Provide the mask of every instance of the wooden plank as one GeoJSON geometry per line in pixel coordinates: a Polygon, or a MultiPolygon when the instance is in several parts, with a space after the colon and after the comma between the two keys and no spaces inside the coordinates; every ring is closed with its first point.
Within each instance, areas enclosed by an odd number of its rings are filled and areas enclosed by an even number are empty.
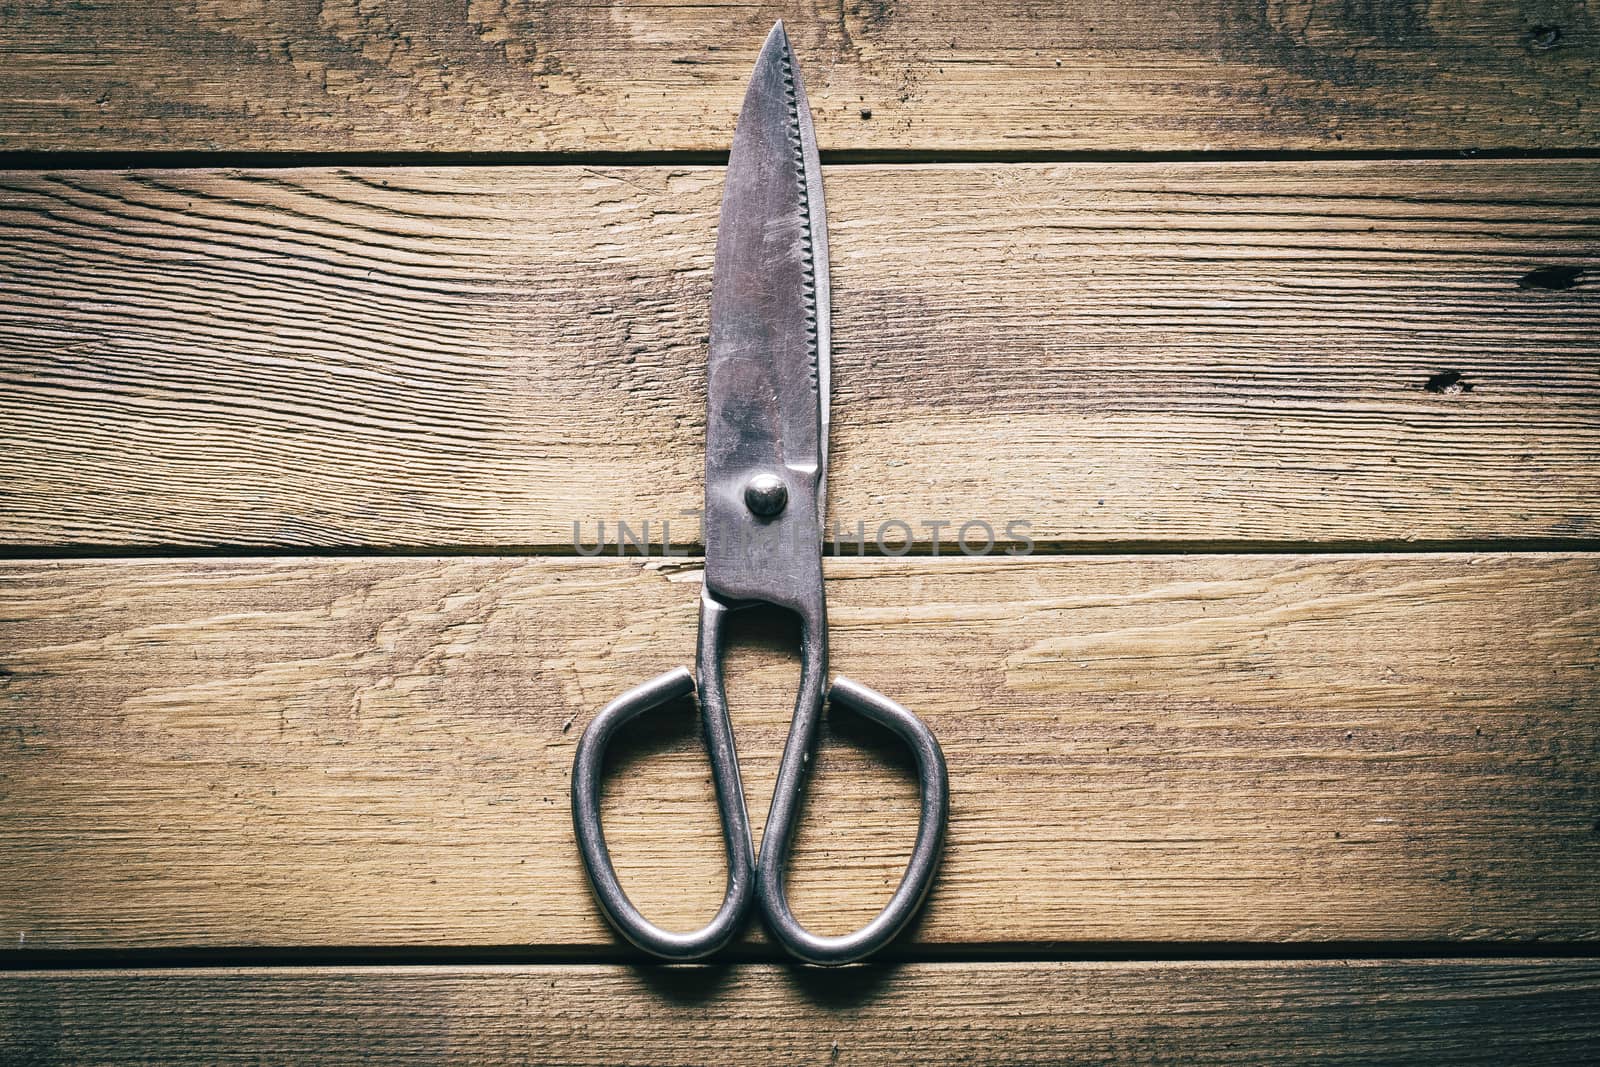
{"type": "Polygon", "coordinates": [[[14,1063],[170,1063],[423,1061],[706,1064],[784,1063],[899,1064],[1139,1062],[1318,1063],[1427,1062],[1521,1064],[1592,1062],[1600,1052],[1600,965],[1594,961],[1517,959],[1276,962],[926,964],[814,972],[760,965],[712,969],[581,966],[292,968],[26,972],[0,975],[0,1049],[14,1063]]]}
{"type": "Polygon", "coordinates": [[[1081,150],[1589,148],[1600,131],[1593,107],[1600,38],[1582,0],[1478,0],[1463,4],[1171,3],[1089,0],[1066,7],[1007,0],[976,6],[957,0],[914,4],[462,4],[425,0],[404,4],[265,4],[218,0],[172,6],[129,0],[88,0],[74,4],[32,5],[0,24],[1,149],[577,152],[726,149],[753,57],[774,18],[784,16],[804,69],[823,147],[836,150],[1081,150]]]}
{"type": "MultiPolygon", "coordinates": [[[[832,514],[846,532],[900,519],[929,541],[928,520],[1030,521],[1034,539],[1063,546],[1478,545],[1491,541],[1592,542],[1600,489],[1600,306],[1589,274],[1600,237],[1600,169],[1594,161],[883,167],[830,168],[836,354],[832,514]]],[[[704,343],[720,171],[708,168],[408,169],[13,174],[0,185],[0,542],[25,546],[571,546],[574,524],[671,522],[674,541],[693,543],[702,469],[704,343]]]]}
{"type": "MultiPolygon", "coordinates": [[[[1593,939],[1600,930],[1593,781],[1600,766],[1600,556],[1429,555],[840,560],[829,567],[833,665],[922,712],[946,746],[953,795],[948,854],[915,941],[924,944],[1593,939]]],[[[567,789],[575,740],[594,711],[626,687],[691,658],[699,572],[617,560],[356,558],[8,563],[0,632],[5,731],[0,754],[0,945],[26,950],[187,946],[616,946],[594,909],[572,842],[567,789]]],[[[894,744],[847,721],[825,740],[791,879],[798,915],[825,930],[847,929],[875,914],[909,852],[915,823],[914,786],[894,744]]],[[[694,718],[687,709],[637,733],[608,779],[605,813],[624,883],[650,915],[682,927],[710,916],[721,896],[720,843],[694,718]]],[[[752,818],[764,820],[796,673],[782,629],[766,625],[734,650],[732,696],[752,818]]]]}

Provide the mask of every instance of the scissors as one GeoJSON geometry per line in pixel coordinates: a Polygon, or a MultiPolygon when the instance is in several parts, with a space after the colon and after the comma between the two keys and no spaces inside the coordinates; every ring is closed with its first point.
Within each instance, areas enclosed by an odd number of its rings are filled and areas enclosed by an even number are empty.
{"type": "Polygon", "coordinates": [[[709,346],[704,512],[705,565],[694,676],[680,666],[623,694],[596,714],[578,743],[571,782],[575,835],[597,902],[608,920],[634,946],[669,960],[689,962],[715,953],[740,931],[754,903],[772,935],[790,954],[807,963],[833,965],[861,960],[892,940],[921,906],[941,853],[948,810],[947,772],[942,751],[930,729],[912,712],[861,684],[839,676],[827,687],[827,635],[821,547],[827,469],[830,367],[830,316],[826,219],[817,146],[807,96],[781,20],[762,48],[741,109],[727,171],[715,254],[709,346]],[[903,879],[883,910],[862,928],[844,936],[818,936],[798,923],[786,898],[785,869],[821,719],[825,687],[830,702],[884,725],[907,743],[915,757],[921,798],[917,837],[903,879]],[[617,731],[638,716],[696,693],[724,839],[728,871],[722,904],[709,924],[693,932],[669,932],[647,921],[621,889],[604,838],[599,805],[603,755],[617,731]],[[759,603],[787,609],[800,619],[802,675],[758,859],[753,845],[723,680],[723,643],[730,612],[759,603]]]}

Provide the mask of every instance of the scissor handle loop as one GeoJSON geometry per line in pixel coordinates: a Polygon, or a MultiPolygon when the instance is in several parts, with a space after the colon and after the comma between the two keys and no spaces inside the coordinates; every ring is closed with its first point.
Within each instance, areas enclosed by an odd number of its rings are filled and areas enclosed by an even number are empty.
{"type": "Polygon", "coordinates": [[[840,676],[835,679],[828,696],[833,707],[845,707],[891,730],[909,745],[916,761],[921,802],[917,835],[905,873],[890,900],[874,919],[853,933],[840,936],[818,936],[805,929],[793,915],[785,893],[785,868],[797,823],[801,797],[815,739],[816,721],[799,708],[787,744],[757,866],[757,900],[771,933],[794,957],[817,965],[841,965],[864,959],[894,939],[916,913],[931,886],[941,856],[949,805],[948,774],[942,751],[931,730],[911,711],[865,686],[840,676]]]}
{"type": "Polygon", "coordinates": [[[600,781],[605,752],[617,730],[646,712],[689,695],[697,689],[694,676],[680,666],[625,693],[602,709],[584,732],[577,746],[572,779],[572,809],[579,850],[598,903],[612,925],[637,948],[677,962],[701,959],[718,951],[739,932],[753,901],[754,852],[730,720],[720,670],[704,670],[708,649],[719,649],[726,608],[708,596],[703,596],[699,639],[701,672],[699,708],[723,832],[728,869],[723,903],[709,924],[686,934],[665,930],[646,919],[622,890],[605,842],[600,810],[600,781]]]}
{"type": "Polygon", "coordinates": [[[840,965],[864,959],[891,941],[912,918],[928,892],[940,859],[949,807],[948,776],[942,750],[930,729],[914,713],[867,687],[840,676],[828,691],[832,706],[846,708],[884,726],[906,742],[916,761],[921,802],[917,835],[905,873],[890,900],[872,921],[851,934],[830,937],[811,934],[795,918],[786,898],[784,878],[820,724],[827,660],[825,622],[803,618],[801,679],[759,857],[755,857],[722,675],[722,632],[729,608],[703,591],[697,662],[699,709],[723,830],[728,869],[724,900],[712,922],[687,934],[668,931],[649,922],[622,891],[605,842],[599,806],[601,772],[605,752],[617,731],[640,715],[697,691],[696,678],[683,668],[671,670],[622,695],[600,711],[579,739],[572,780],[574,824],[580,852],[598,903],[610,922],[635,947],[673,961],[699,960],[723,948],[738,932],[753,902],[758,904],[773,937],[793,956],[816,965],[840,965]]]}

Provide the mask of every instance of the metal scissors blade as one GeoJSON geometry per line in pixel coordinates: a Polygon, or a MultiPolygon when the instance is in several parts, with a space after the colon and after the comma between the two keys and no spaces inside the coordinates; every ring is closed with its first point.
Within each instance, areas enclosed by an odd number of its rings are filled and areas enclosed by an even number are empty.
{"type": "MultiPolygon", "coordinates": [[[[825,494],[830,388],[831,307],[825,199],[812,117],[800,71],[780,20],[771,31],[758,58],[738,120],[725,183],[714,272],[709,396],[712,413],[745,425],[746,403],[763,404],[769,398],[742,394],[738,361],[752,359],[751,380],[767,377],[783,388],[774,398],[777,417],[757,415],[771,429],[778,429],[785,457],[798,464],[816,463],[821,474],[815,494],[820,515],[825,494]]],[[[748,455],[748,445],[735,434],[723,436],[715,422],[708,430],[708,464],[728,453],[748,455]]]]}
{"type": "Polygon", "coordinates": [[[724,188],[713,278],[709,356],[704,515],[707,590],[730,602],[762,601],[790,608],[806,619],[820,609],[820,540],[823,509],[825,339],[827,255],[820,172],[803,85],[781,21],[771,32],[758,59],[737,124],[724,188]]]}
{"type": "Polygon", "coordinates": [[[574,829],[601,911],[633,945],[672,960],[697,959],[716,951],[735,935],[754,901],[774,938],[800,960],[825,964],[851,963],[881,948],[905,926],[925,897],[942,848],[949,787],[943,755],[930,730],[913,713],[862,685],[838,677],[830,692],[831,702],[878,722],[905,740],[916,758],[922,798],[917,839],[902,882],[880,914],[863,928],[841,937],[816,936],[796,921],[785,895],[784,878],[827,688],[827,629],[821,557],[821,530],[825,507],[831,342],[826,225],[820,167],[808,102],[795,58],[781,20],[763,45],[736,127],[719,223],[711,311],[704,523],[706,558],[695,676],[679,667],[623,695],[596,715],[579,742],[572,781],[574,829]],[[723,831],[728,868],[723,904],[709,925],[687,934],[664,931],[643,917],[621,889],[606,848],[599,812],[600,767],[610,738],[629,720],[696,691],[723,831]],[[753,847],[723,680],[723,643],[730,612],[756,602],[794,611],[801,623],[801,680],[758,858],[753,847]]]}

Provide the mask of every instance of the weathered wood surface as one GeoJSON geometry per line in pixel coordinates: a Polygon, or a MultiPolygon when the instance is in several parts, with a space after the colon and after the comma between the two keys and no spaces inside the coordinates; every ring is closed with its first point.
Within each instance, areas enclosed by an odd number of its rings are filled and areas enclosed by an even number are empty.
{"type": "MultiPolygon", "coordinates": [[[[1084,547],[1592,541],[1600,489],[1599,167],[1592,161],[901,167],[828,169],[835,294],[835,417],[832,513],[844,527],[929,520],[1029,521],[1038,541],[1084,547]]],[[[704,336],[721,171],[713,168],[529,168],[12,173],[0,182],[0,542],[26,546],[571,546],[573,522],[673,522],[673,539],[692,543],[702,468],[704,336]]]]}
{"type": "Polygon", "coordinates": [[[1596,142],[1597,37],[1593,13],[1581,0],[1341,3],[1136,2],[1096,0],[1067,5],[1001,2],[742,4],[385,3],[259,3],[231,0],[154,4],[134,0],[26,6],[26,16],[0,19],[0,149],[571,152],[726,149],[753,57],[774,18],[784,16],[804,69],[824,150],[1082,150],[1588,148],[1596,142]]]}
{"type": "MultiPolygon", "coordinates": [[[[1593,781],[1600,766],[1600,559],[1590,555],[1421,555],[842,560],[829,567],[833,664],[923,713],[949,754],[953,802],[946,862],[914,940],[928,944],[1596,938],[1600,925],[1593,781]]],[[[574,743],[592,713],[624,688],[691,658],[699,573],[680,561],[378,558],[7,563],[0,604],[0,793],[0,945],[22,949],[206,946],[526,945],[575,950],[616,945],[592,907],[572,842],[567,789],[574,743]]],[[[870,919],[898,877],[915,829],[914,787],[892,743],[845,723],[824,744],[792,878],[798,915],[827,930],[870,919]]],[[[638,732],[608,780],[605,815],[625,884],[648,913],[683,927],[714,912],[723,879],[710,785],[688,709],[638,732]]],[[[764,820],[796,670],[771,627],[735,650],[733,700],[752,818],[764,820]]]]}
{"type": "Polygon", "coordinates": [[[923,964],[823,972],[755,965],[730,968],[507,967],[295,968],[35,972],[0,976],[0,1054],[17,1064],[306,1062],[383,1062],[750,1064],[1224,1062],[1574,1064],[1600,1057],[1600,964],[1590,960],[1340,962],[923,964]]]}

